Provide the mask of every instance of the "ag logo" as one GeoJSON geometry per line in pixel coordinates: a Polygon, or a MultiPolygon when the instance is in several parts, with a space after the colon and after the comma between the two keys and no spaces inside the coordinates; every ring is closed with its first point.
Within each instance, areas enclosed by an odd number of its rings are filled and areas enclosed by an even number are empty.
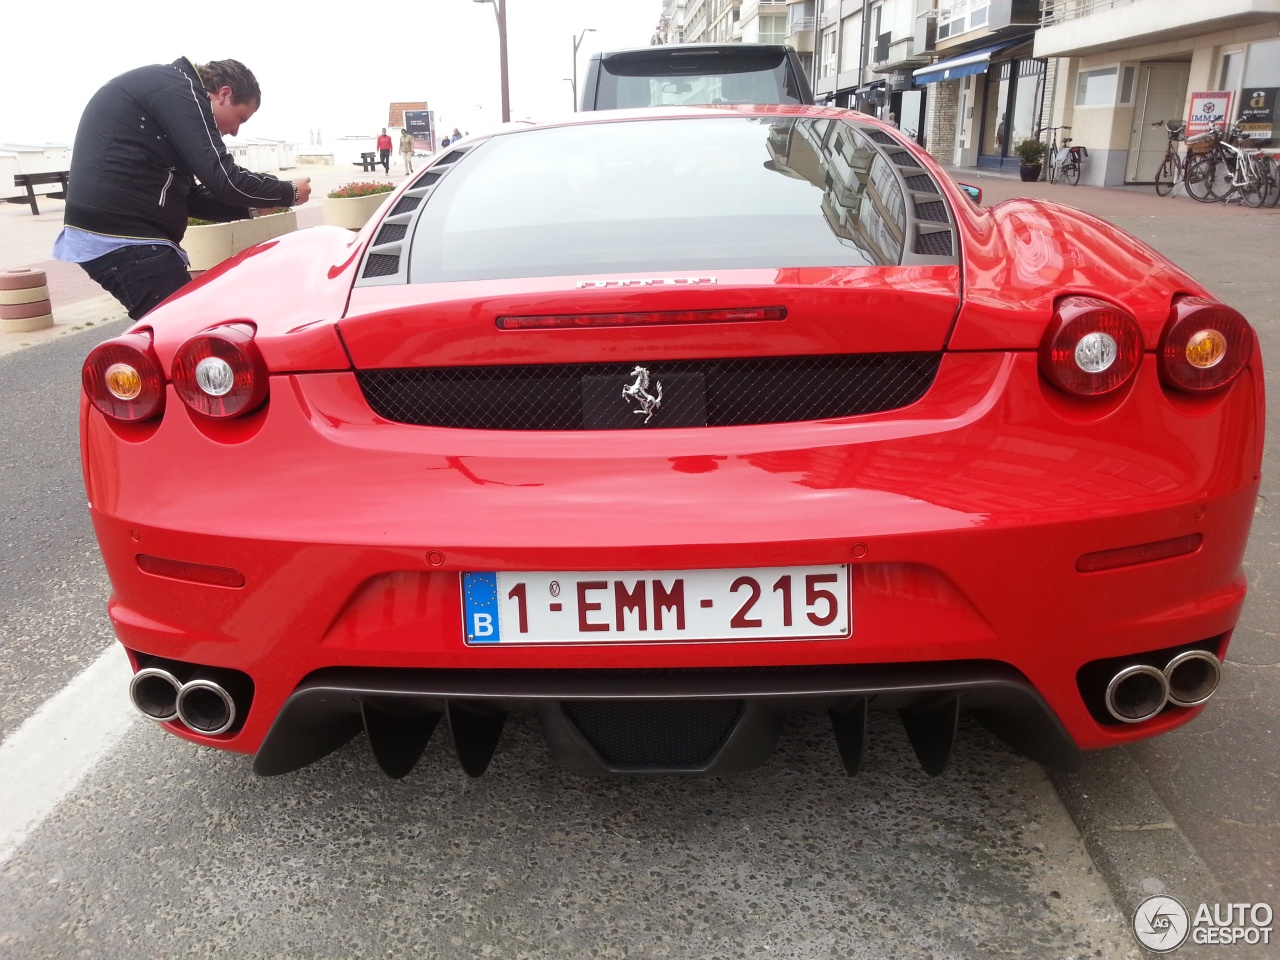
{"type": "Polygon", "coordinates": [[[1136,910],[1133,919],[1133,929],[1136,937],[1143,946],[1156,953],[1165,953],[1176,949],[1184,943],[1189,932],[1190,919],[1186,909],[1177,899],[1167,896],[1153,896],[1143,901],[1136,910]]]}

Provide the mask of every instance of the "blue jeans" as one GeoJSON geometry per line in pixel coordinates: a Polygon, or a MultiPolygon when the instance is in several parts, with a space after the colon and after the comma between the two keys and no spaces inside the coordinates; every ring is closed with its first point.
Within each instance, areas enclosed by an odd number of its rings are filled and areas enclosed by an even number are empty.
{"type": "Polygon", "coordinates": [[[125,306],[131,319],[139,320],[161,302],[190,281],[190,275],[182,258],[175,249],[165,244],[140,244],[122,247],[105,255],[80,264],[87,274],[125,306]]]}

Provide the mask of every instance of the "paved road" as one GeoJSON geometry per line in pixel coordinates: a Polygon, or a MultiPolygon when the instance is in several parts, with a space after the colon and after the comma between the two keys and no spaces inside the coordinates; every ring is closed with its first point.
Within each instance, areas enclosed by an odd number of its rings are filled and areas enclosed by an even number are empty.
{"type": "MultiPolygon", "coordinates": [[[[1278,905],[1276,698],[1278,561],[1275,417],[1262,499],[1247,561],[1253,591],[1228,662],[1226,687],[1198,722],[1148,745],[1097,755],[1083,774],[1055,780],[968,726],[951,772],[935,781],[919,772],[897,727],[876,717],[867,773],[846,780],[821,723],[795,721],[770,765],[746,777],[721,780],[583,780],[551,767],[534,731],[516,721],[485,779],[468,781],[436,742],[410,779],[388,782],[357,743],[295,776],[261,781],[243,759],[193,747],[139,722],[127,722],[102,759],[0,864],[0,957],[329,956],[536,957],[1139,957],[1126,923],[1133,901],[1165,890],[1193,903],[1221,898],[1278,905]]],[[[90,347],[124,325],[107,312],[77,330],[0,357],[7,417],[0,429],[0,736],[0,792],[26,776],[5,751],[49,713],[41,707],[111,646],[102,605],[108,590],[84,512],[76,455],[75,410],[79,361],[90,347]]],[[[1251,318],[1270,358],[1276,356],[1280,214],[1212,208],[1120,190],[1028,184],[965,173],[993,202],[1008,194],[1043,192],[1098,211],[1165,252],[1251,318]]],[[[1244,948],[1187,948],[1178,957],[1260,957],[1244,948]]],[[[112,708],[88,704],[88,725],[105,727],[112,708]]],[[[10,230],[0,221],[0,266],[10,230]]],[[[1277,363],[1267,373],[1274,397],[1277,363]]]]}

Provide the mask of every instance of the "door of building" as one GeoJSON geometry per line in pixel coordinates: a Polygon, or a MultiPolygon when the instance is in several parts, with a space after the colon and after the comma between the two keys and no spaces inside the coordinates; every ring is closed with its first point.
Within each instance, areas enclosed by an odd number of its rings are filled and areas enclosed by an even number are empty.
{"type": "Polygon", "coordinates": [[[1134,112],[1134,124],[1131,131],[1125,180],[1131,183],[1152,183],[1165,154],[1167,143],[1167,133],[1163,125],[1153,128],[1152,123],[1165,120],[1186,121],[1186,101],[1190,66],[1189,62],[1160,62],[1143,64],[1140,69],[1138,97],[1134,112]]]}

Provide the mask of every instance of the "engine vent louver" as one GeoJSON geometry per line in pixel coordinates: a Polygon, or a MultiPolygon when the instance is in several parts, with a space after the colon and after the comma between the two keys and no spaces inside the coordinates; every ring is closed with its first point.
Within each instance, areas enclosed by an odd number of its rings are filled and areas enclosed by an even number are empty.
{"type": "Polygon", "coordinates": [[[931,232],[922,231],[918,234],[915,246],[915,252],[922,255],[933,256],[951,256],[953,252],[952,232],[948,230],[939,230],[931,232]]]}
{"type": "Polygon", "coordinates": [[[898,141],[891,135],[885,132],[878,130],[870,130],[865,133],[870,139],[877,143],[887,145],[897,145],[898,141]]]}
{"type": "Polygon", "coordinates": [[[621,391],[632,381],[635,363],[563,364],[357,370],[357,379],[371,408],[386,420],[414,425],[483,430],[611,430],[763,424],[848,417],[900,408],[918,400],[930,386],[940,365],[939,353],[888,353],[707,360],[657,361],[645,364],[654,382],[663,384],[663,400],[652,419],[636,415],[621,391]]]}
{"type": "Polygon", "coordinates": [[[407,228],[407,224],[386,222],[380,229],[374,243],[378,245],[402,240],[406,234],[407,228]]]}
{"type": "Polygon", "coordinates": [[[915,192],[938,194],[939,190],[932,178],[926,175],[917,175],[904,178],[908,189],[915,192]]]}
{"type": "Polygon", "coordinates": [[[400,259],[399,255],[375,254],[370,254],[366,261],[362,277],[379,277],[393,275],[398,271],[400,259]]]}
{"type": "Polygon", "coordinates": [[[416,210],[421,202],[421,197],[410,194],[406,194],[397,203],[389,215],[393,217],[416,210]]]}
{"type": "Polygon", "coordinates": [[[948,223],[948,217],[945,205],[940,199],[936,201],[917,202],[915,208],[917,218],[942,223],[948,223]]]}

